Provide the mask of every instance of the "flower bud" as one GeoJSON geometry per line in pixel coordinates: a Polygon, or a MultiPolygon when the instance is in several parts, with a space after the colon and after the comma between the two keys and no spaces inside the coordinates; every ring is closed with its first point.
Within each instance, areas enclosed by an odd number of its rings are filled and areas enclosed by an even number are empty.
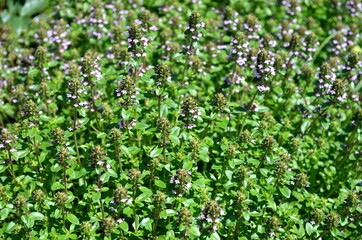
{"type": "Polygon", "coordinates": [[[271,151],[273,147],[276,143],[276,142],[273,136],[269,135],[267,135],[262,142],[262,146],[264,147],[266,152],[267,152],[271,151]]]}
{"type": "Polygon", "coordinates": [[[141,172],[137,169],[136,168],[132,168],[132,170],[131,168],[128,175],[129,179],[133,185],[135,185],[140,181],[141,177],[141,172]]]}
{"type": "Polygon", "coordinates": [[[37,65],[40,70],[43,70],[45,62],[46,62],[47,58],[47,49],[45,48],[46,47],[40,46],[36,49],[35,56],[37,61],[37,65]]]}
{"type": "Polygon", "coordinates": [[[66,147],[62,146],[61,146],[57,153],[57,156],[56,157],[60,164],[62,165],[66,165],[68,160],[69,160],[70,156],[69,150],[66,147]]]}
{"type": "Polygon", "coordinates": [[[63,206],[67,203],[68,199],[68,197],[67,193],[63,192],[57,192],[56,195],[56,199],[55,199],[58,205],[63,206]]]}
{"type": "Polygon", "coordinates": [[[337,227],[340,221],[340,217],[338,213],[334,211],[333,211],[327,216],[326,221],[327,229],[331,230],[333,228],[337,227]]]}
{"type": "Polygon", "coordinates": [[[167,118],[162,117],[158,119],[157,124],[157,129],[159,133],[160,131],[163,135],[168,136],[171,130],[170,129],[170,124],[167,118]]]}
{"type": "Polygon", "coordinates": [[[65,136],[64,130],[63,130],[59,127],[58,127],[54,129],[51,134],[52,136],[51,140],[54,147],[55,146],[65,146],[66,139],[65,136]]]}

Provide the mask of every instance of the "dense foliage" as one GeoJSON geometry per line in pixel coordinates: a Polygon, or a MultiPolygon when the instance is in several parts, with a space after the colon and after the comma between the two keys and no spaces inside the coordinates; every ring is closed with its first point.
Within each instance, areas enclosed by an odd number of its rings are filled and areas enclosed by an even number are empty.
{"type": "Polygon", "coordinates": [[[98,0],[66,1],[41,1],[27,0],[24,5],[12,0],[1,5],[0,66],[0,239],[339,239],[362,239],[362,149],[361,138],[362,60],[361,56],[362,4],[359,0],[200,1],[102,1],[98,0]]]}

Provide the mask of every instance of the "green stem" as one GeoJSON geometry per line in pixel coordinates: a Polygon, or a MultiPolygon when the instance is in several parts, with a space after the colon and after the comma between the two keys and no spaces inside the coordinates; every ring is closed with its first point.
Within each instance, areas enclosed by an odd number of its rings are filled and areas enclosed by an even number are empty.
{"type": "Polygon", "coordinates": [[[66,170],[66,166],[64,163],[63,168],[63,176],[64,188],[66,195],[67,193],[67,183],[66,170]]]}
{"type": "Polygon", "coordinates": [[[231,84],[229,88],[228,100],[230,103],[231,99],[231,98],[233,90],[234,85],[233,80],[235,76],[236,72],[236,63],[235,63],[232,70],[231,78],[230,80],[231,84]]]}
{"type": "Polygon", "coordinates": [[[101,197],[100,199],[100,203],[102,215],[102,222],[105,216],[104,209],[104,205],[101,197]]]}
{"type": "Polygon", "coordinates": [[[245,112],[245,115],[244,115],[240,124],[240,128],[238,136],[240,137],[244,128],[244,123],[245,123],[248,112],[245,112]]]}
{"type": "MultiPolygon", "coordinates": [[[[190,54],[185,53],[187,54],[184,67],[182,75],[181,86],[185,85],[184,84],[184,80],[186,71],[188,67],[188,62],[191,52],[190,53],[190,54]]],[[[193,42],[193,39],[192,39],[189,45],[188,50],[192,51],[191,50],[193,42]]]]}
{"type": "Polygon", "coordinates": [[[77,110],[76,108],[74,112],[73,127],[73,131],[74,131],[73,133],[75,148],[77,156],[78,165],[81,166],[80,154],[79,153],[78,145],[76,132],[77,128],[77,110]]]}
{"type": "Polygon", "coordinates": [[[95,119],[96,119],[97,127],[100,128],[100,125],[99,120],[97,115],[97,111],[95,103],[95,92],[93,84],[92,86],[91,94],[92,100],[92,105],[94,113],[95,119]]]}
{"type": "Polygon", "coordinates": [[[42,168],[43,168],[39,158],[39,153],[36,141],[36,139],[37,138],[33,137],[33,143],[35,154],[37,160],[38,166],[38,172],[40,173],[42,168]]]}
{"type": "Polygon", "coordinates": [[[161,108],[160,110],[161,104],[161,94],[157,96],[158,98],[158,120],[161,116],[161,108]]]}
{"type": "Polygon", "coordinates": [[[312,63],[314,63],[314,62],[320,53],[321,51],[328,43],[335,35],[335,33],[333,33],[327,37],[322,43],[319,47],[317,51],[315,53],[313,57],[312,63]]]}
{"type": "MultiPolygon", "coordinates": [[[[137,187],[138,189],[137,184],[134,184],[133,187],[134,191],[133,189],[133,194],[132,198],[134,206],[133,209],[133,214],[135,227],[136,227],[136,223],[137,219],[136,212],[137,209],[135,208],[137,208],[135,200],[136,199],[137,187]]],[[[135,231],[139,230],[135,228],[135,231]]]]}
{"type": "Polygon", "coordinates": [[[162,142],[163,150],[163,157],[165,162],[166,160],[166,136],[164,133],[163,138],[163,144],[162,142]]]}
{"type": "Polygon", "coordinates": [[[317,117],[312,120],[312,122],[302,135],[301,138],[303,138],[310,130],[314,125],[319,118],[326,112],[330,105],[326,107],[323,111],[319,113],[317,117]]]}
{"type": "Polygon", "coordinates": [[[67,232],[65,221],[65,213],[64,206],[62,206],[62,220],[63,228],[64,232],[67,232]]]}
{"type": "Polygon", "coordinates": [[[158,218],[159,213],[157,211],[156,214],[153,226],[152,235],[154,239],[157,239],[156,232],[157,234],[157,228],[159,217],[158,218]]]}
{"type": "Polygon", "coordinates": [[[15,175],[13,168],[13,158],[12,160],[10,149],[8,149],[7,152],[8,152],[9,162],[10,169],[9,171],[12,177],[14,182],[17,183],[15,175]]]}
{"type": "Polygon", "coordinates": [[[118,142],[116,142],[115,145],[115,156],[118,162],[119,170],[121,173],[122,169],[122,165],[120,157],[118,142]]]}
{"type": "MultiPolygon", "coordinates": [[[[240,217],[239,215],[239,219],[238,217],[233,233],[234,240],[235,238],[236,240],[238,235],[239,229],[239,227],[241,223],[240,217]]],[[[240,213],[237,214],[240,215],[240,213]]]]}
{"type": "Polygon", "coordinates": [[[258,93],[258,89],[253,96],[247,108],[247,111],[251,111],[250,110],[255,99],[258,93]]]}

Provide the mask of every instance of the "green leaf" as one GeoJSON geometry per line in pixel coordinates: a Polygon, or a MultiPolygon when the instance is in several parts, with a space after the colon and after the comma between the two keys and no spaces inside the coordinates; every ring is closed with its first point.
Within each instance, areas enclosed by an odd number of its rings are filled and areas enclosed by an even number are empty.
{"type": "Polygon", "coordinates": [[[210,237],[211,240],[220,240],[220,237],[217,232],[213,232],[210,237]]]}
{"type": "Polygon", "coordinates": [[[101,132],[97,134],[97,138],[103,138],[107,136],[108,135],[104,132],[101,132]]]}
{"type": "Polygon", "coordinates": [[[59,182],[54,182],[51,187],[51,190],[54,191],[59,189],[63,189],[64,187],[62,186],[64,185],[59,182]]]}
{"type": "Polygon", "coordinates": [[[141,223],[140,221],[140,226],[147,229],[151,229],[150,228],[152,224],[153,220],[147,217],[147,218],[142,219],[141,223]]]}
{"type": "Polygon", "coordinates": [[[132,224],[135,231],[138,231],[139,227],[139,215],[136,215],[135,218],[135,222],[132,224]]]}
{"type": "Polygon", "coordinates": [[[291,190],[285,186],[280,187],[279,189],[283,196],[287,197],[285,198],[290,198],[291,192],[291,190]]]}
{"type": "Polygon", "coordinates": [[[73,224],[78,225],[79,223],[79,219],[73,214],[67,214],[66,219],[73,224]]]}
{"type": "Polygon", "coordinates": [[[88,123],[90,119],[86,117],[85,118],[79,119],[79,124],[80,122],[81,127],[83,127],[88,123]]]}
{"type": "Polygon", "coordinates": [[[54,212],[54,218],[57,219],[58,219],[62,216],[61,211],[60,209],[56,209],[54,212]]]}
{"type": "Polygon", "coordinates": [[[124,155],[128,157],[130,155],[129,151],[127,147],[123,145],[120,146],[120,147],[124,155]]]}
{"type": "Polygon", "coordinates": [[[17,34],[20,34],[23,29],[26,28],[30,21],[30,18],[28,17],[21,17],[13,16],[10,20],[10,26],[15,30],[17,34]]]}
{"type": "Polygon", "coordinates": [[[163,181],[159,180],[155,180],[155,186],[159,187],[160,188],[166,188],[166,185],[163,181]]]}
{"type": "Polygon", "coordinates": [[[127,217],[131,217],[133,213],[133,212],[132,208],[128,207],[127,207],[123,210],[123,214],[127,216],[127,217]]]}
{"type": "Polygon", "coordinates": [[[166,104],[162,104],[160,109],[160,113],[161,117],[167,117],[168,113],[168,106],[166,104]]]}
{"type": "Polygon", "coordinates": [[[303,224],[298,225],[301,227],[298,229],[298,237],[301,238],[305,235],[305,230],[303,224]]]}
{"type": "Polygon", "coordinates": [[[20,15],[22,17],[27,16],[31,16],[42,11],[47,7],[48,3],[48,1],[44,0],[27,0],[21,10],[20,15]]]}
{"type": "Polygon", "coordinates": [[[233,172],[229,170],[225,170],[225,174],[230,181],[232,178],[232,176],[233,172]]]}
{"type": "Polygon", "coordinates": [[[128,148],[130,154],[133,155],[137,154],[141,149],[135,146],[132,146],[128,148]]]}
{"type": "Polygon", "coordinates": [[[309,125],[310,127],[311,121],[309,119],[305,121],[304,121],[301,127],[301,132],[304,133],[305,133],[306,129],[308,129],[309,125]]]}
{"type": "Polygon", "coordinates": [[[101,197],[101,192],[94,192],[92,195],[93,204],[94,203],[98,203],[101,197]]]}
{"type": "Polygon", "coordinates": [[[157,146],[151,151],[150,156],[152,158],[154,158],[158,156],[162,153],[163,149],[162,148],[158,148],[157,146]]]}
{"type": "Polygon", "coordinates": [[[44,215],[42,213],[38,212],[33,212],[29,214],[29,219],[36,221],[37,220],[42,220],[44,219],[44,215]]]}
{"type": "Polygon", "coordinates": [[[137,122],[135,126],[134,125],[134,129],[140,130],[144,130],[148,128],[148,124],[147,124],[144,122],[137,122]]]}
{"type": "Polygon", "coordinates": [[[106,173],[102,174],[100,178],[100,179],[103,183],[107,183],[109,181],[110,175],[107,171],[106,173]]]}
{"type": "Polygon", "coordinates": [[[12,222],[10,222],[6,225],[5,232],[7,233],[11,233],[16,227],[16,223],[12,222]]]}
{"type": "Polygon", "coordinates": [[[150,198],[151,194],[152,196],[152,191],[151,193],[143,193],[139,195],[136,199],[136,202],[140,202],[144,201],[149,198],[150,198]]]}
{"type": "Polygon", "coordinates": [[[122,221],[119,225],[119,226],[124,232],[128,232],[129,228],[128,223],[126,221],[122,221]]]}
{"type": "Polygon", "coordinates": [[[168,217],[177,215],[177,212],[175,210],[171,209],[167,209],[165,210],[168,217]]]}
{"type": "Polygon", "coordinates": [[[178,136],[174,135],[170,135],[169,138],[169,139],[172,143],[173,147],[178,146],[176,145],[180,145],[180,140],[178,136]]]}
{"type": "Polygon", "coordinates": [[[25,225],[29,227],[29,223],[28,218],[26,215],[23,215],[20,217],[22,221],[25,225]]]}
{"type": "Polygon", "coordinates": [[[245,220],[248,221],[250,220],[250,215],[248,211],[243,211],[243,213],[242,214],[245,220]]]}
{"type": "Polygon", "coordinates": [[[7,208],[2,209],[0,212],[0,219],[1,221],[5,220],[8,216],[10,211],[9,208],[5,207],[7,208]]]}
{"type": "Polygon", "coordinates": [[[173,108],[177,108],[178,107],[177,103],[174,102],[171,98],[167,98],[164,102],[167,106],[173,108]]]}
{"type": "Polygon", "coordinates": [[[197,237],[199,237],[201,234],[198,227],[195,225],[191,227],[188,232],[189,232],[190,235],[197,237]]]}
{"type": "Polygon", "coordinates": [[[107,171],[109,175],[110,176],[116,178],[118,177],[118,174],[112,169],[108,169],[107,171]]]}
{"type": "Polygon", "coordinates": [[[17,160],[21,158],[24,158],[29,152],[29,150],[27,149],[25,150],[21,150],[16,152],[14,157],[16,161],[17,160]]]}
{"type": "Polygon", "coordinates": [[[79,115],[84,118],[85,116],[86,118],[86,112],[85,108],[78,108],[79,115]]]}
{"type": "Polygon", "coordinates": [[[183,169],[187,170],[187,171],[191,170],[193,166],[193,162],[191,161],[185,160],[187,161],[184,161],[183,165],[183,169]]]}
{"type": "Polygon", "coordinates": [[[76,179],[76,171],[75,173],[74,169],[67,169],[66,172],[67,173],[69,177],[68,180],[71,180],[76,179]]]}
{"type": "Polygon", "coordinates": [[[130,116],[126,109],[122,109],[121,114],[123,120],[126,121],[128,120],[130,116]]]}
{"type": "Polygon", "coordinates": [[[314,227],[308,222],[307,221],[305,229],[308,235],[310,236],[314,231],[314,227]]]}
{"type": "Polygon", "coordinates": [[[261,212],[253,211],[254,212],[250,212],[250,216],[254,217],[258,217],[262,216],[262,213],[261,212]]]}
{"type": "Polygon", "coordinates": [[[275,86],[277,87],[273,87],[273,90],[276,94],[277,92],[277,95],[281,96],[283,93],[283,91],[281,87],[279,86],[275,86]]]}
{"type": "Polygon", "coordinates": [[[275,202],[272,198],[273,197],[271,197],[267,199],[268,205],[268,206],[274,210],[275,212],[277,210],[277,206],[275,202]]]}

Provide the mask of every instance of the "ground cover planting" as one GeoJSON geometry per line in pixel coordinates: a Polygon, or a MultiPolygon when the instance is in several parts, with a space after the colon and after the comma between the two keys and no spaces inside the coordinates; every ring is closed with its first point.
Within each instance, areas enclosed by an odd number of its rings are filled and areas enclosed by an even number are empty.
{"type": "Polygon", "coordinates": [[[209,0],[167,1],[114,1],[86,0],[80,1],[10,0],[0,2],[0,161],[0,239],[294,239],[362,239],[362,146],[361,142],[362,56],[362,3],[357,0],[340,0],[213,1],[209,0]]]}

